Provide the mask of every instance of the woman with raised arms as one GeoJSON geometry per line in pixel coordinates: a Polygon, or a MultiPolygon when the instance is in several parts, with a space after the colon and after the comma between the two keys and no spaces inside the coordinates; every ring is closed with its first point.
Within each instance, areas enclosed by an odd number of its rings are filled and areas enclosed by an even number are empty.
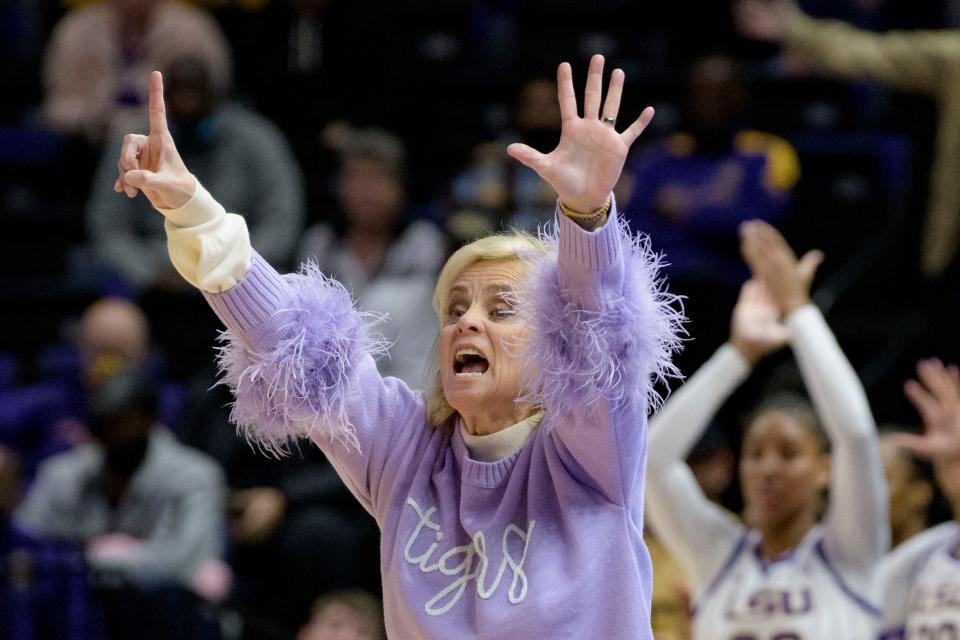
{"type": "Polygon", "coordinates": [[[394,638],[624,638],[651,638],[649,619],[651,567],[642,539],[646,422],[653,378],[669,372],[679,318],[657,281],[657,259],[621,223],[611,194],[629,149],[653,116],[650,108],[620,134],[614,129],[624,82],[624,72],[615,69],[602,102],[603,57],[592,57],[580,117],[569,63],[560,65],[557,77],[563,132],[558,147],[547,155],[515,143],[508,154],[537,171],[559,194],[556,228],[542,239],[510,234],[483,238],[456,251],[439,275],[434,301],[439,324],[436,388],[427,393],[412,391],[398,380],[379,376],[372,357],[380,347],[364,314],[356,311],[343,287],[307,266],[300,274],[280,276],[251,248],[243,218],[226,212],[183,166],[165,122],[160,74],[151,76],[150,135],[127,135],[121,151],[116,189],[133,198],[141,190],[165,218],[172,261],[182,275],[200,289],[228,329],[219,357],[223,378],[236,393],[233,418],[241,432],[268,451],[282,451],[292,439],[307,438],[324,451],[358,500],[374,515],[382,531],[381,562],[387,632],[394,638]]]}

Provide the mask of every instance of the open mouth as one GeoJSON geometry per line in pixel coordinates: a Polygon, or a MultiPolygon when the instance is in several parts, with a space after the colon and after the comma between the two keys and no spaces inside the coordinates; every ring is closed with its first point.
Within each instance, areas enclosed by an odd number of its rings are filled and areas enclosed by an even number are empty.
{"type": "Polygon", "coordinates": [[[475,377],[483,375],[487,370],[489,366],[487,359],[481,355],[478,351],[470,348],[461,348],[456,353],[454,364],[454,370],[457,377],[475,377]]]}

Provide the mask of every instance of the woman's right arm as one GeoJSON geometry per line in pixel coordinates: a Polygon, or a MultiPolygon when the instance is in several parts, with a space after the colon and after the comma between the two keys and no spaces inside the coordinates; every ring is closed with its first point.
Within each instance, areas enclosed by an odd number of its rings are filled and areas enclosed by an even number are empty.
{"type": "Polygon", "coordinates": [[[337,282],[310,268],[299,274],[281,276],[251,248],[244,218],[226,212],[186,169],[167,130],[160,73],[152,73],[150,83],[150,136],[126,136],[121,152],[120,175],[114,189],[134,198],[139,189],[164,216],[171,258],[178,271],[199,289],[227,327],[218,356],[223,381],[229,385],[237,398],[230,418],[253,443],[273,454],[285,451],[291,440],[308,437],[323,449],[347,484],[368,510],[375,513],[379,485],[383,477],[387,451],[395,449],[400,427],[423,418],[423,399],[397,380],[380,378],[373,359],[382,345],[370,328],[371,319],[354,308],[349,293],[337,282]]]}
{"type": "Polygon", "coordinates": [[[752,366],[768,354],[782,347],[790,335],[779,319],[779,313],[763,286],[752,280],[744,284],[732,317],[730,342],[722,347],[671,397],[651,420],[647,488],[647,521],[685,569],[695,592],[702,591],[715,576],[744,533],[744,528],[726,511],[705,496],[685,460],[719,408],[749,375],[752,366]]]}
{"type": "Polygon", "coordinates": [[[674,392],[650,421],[646,495],[646,522],[684,569],[696,597],[705,588],[720,569],[744,532],[743,527],[724,509],[707,498],[685,460],[721,405],[749,374],[749,367],[734,347],[728,344],[723,346],[678,390],[674,392]]]}

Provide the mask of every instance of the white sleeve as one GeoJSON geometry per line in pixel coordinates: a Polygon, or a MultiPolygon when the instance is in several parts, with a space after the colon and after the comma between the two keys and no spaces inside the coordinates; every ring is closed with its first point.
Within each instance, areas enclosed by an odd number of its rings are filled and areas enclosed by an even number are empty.
{"type": "Polygon", "coordinates": [[[728,344],[723,346],[678,390],[671,395],[660,410],[650,421],[646,506],[648,524],[685,570],[695,596],[708,586],[744,534],[744,527],[724,509],[710,501],[703,493],[685,459],[722,404],[750,373],[750,367],[735,348],[728,344]]]}
{"type": "Polygon", "coordinates": [[[168,249],[173,265],[186,280],[199,289],[211,293],[220,293],[231,288],[240,281],[249,268],[251,262],[252,250],[246,223],[240,215],[227,214],[225,210],[198,181],[194,195],[186,204],[177,209],[156,209],[164,215],[168,249]]]}
{"type": "Polygon", "coordinates": [[[789,315],[786,321],[791,330],[791,344],[806,385],[832,447],[829,506],[825,520],[824,546],[831,560],[850,577],[858,580],[860,589],[868,589],[876,565],[889,548],[889,531],[887,490],[875,423],[863,388],[819,310],[814,305],[807,305],[789,315]]]}

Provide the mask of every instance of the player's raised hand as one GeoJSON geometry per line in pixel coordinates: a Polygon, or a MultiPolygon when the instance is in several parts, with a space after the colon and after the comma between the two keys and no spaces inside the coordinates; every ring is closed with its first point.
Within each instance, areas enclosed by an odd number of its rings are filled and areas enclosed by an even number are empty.
{"type": "Polygon", "coordinates": [[[904,387],[906,395],[917,409],[923,421],[923,435],[902,433],[896,434],[895,441],[898,445],[924,457],[935,459],[960,459],[960,371],[955,365],[945,366],[937,359],[921,360],[917,366],[917,380],[909,380],[904,387]]]}
{"type": "Polygon", "coordinates": [[[754,277],[762,283],[772,299],[778,306],[782,314],[786,315],[810,302],[810,291],[814,275],[823,259],[823,254],[819,251],[810,251],[798,260],[795,254],[781,234],[772,226],[764,222],[755,220],[743,223],[740,228],[741,252],[754,277]]]}
{"type": "Polygon", "coordinates": [[[157,70],[150,75],[149,88],[149,135],[129,134],[124,137],[118,163],[119,175],[114,186],[116,192],[125,192],[128,197],[135,197],[141,190],[155,207],[163,209],[173,209],[183,206],[193,195],[196,188],[196,180],[183,163],[168,129],[163,94],[162,75],[157,70]]]}
{"type": "Polygon", "coordinates": [[[732,314],[730,342],[750,365],[754,365],[763,358],[786,345],[790,337],[789,328],[783,323],[780,309],[760,281],[752,279],[744,283],[741,289],[739,298],[732,314]]]}
{"type": "Polygon", "coordinates": [[[619,110],[624,81],[624,72],[616,68],[611,75],[606,98],[601,108],[604,57],[595,54],[590,61],[585,90],[583,116],[578,115],[577,102],[570,63],[563,62],[558,69],[558,96],[562,121],[560,142],[554,150],[545,154],[521,143],[510,144],[507,150],[510,155],[535,171],[555,189],[564,205],[580,213],[588,213],[602,207],[619,179],[630,147],[653,118],[653,108],[647,107],[634,122],[621,133],[616,132],[615,123],[619,110]]]}

